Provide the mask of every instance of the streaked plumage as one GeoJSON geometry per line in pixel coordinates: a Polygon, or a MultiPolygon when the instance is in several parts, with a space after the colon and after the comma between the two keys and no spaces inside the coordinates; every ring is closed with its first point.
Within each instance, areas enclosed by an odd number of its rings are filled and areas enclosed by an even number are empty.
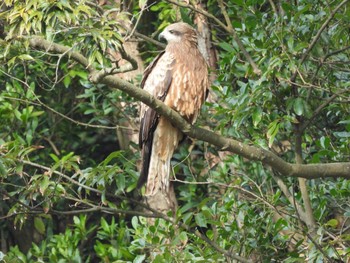
{"type": "MultiPolygon", "coordinates": [[[[161,33],[160,37],[165,38],[168,43],[165,50],[157,56],[151,64],[146,69],[141,83],[141,87],[173,109],[180,113],[183,117],[191,123],[194,123],[199,113],[201,106],[205,99],[206,91],[208,87],[208,72],[207,65],[197,46],[197,35],[194,29],[186,23],[176,23],[169,26],[161,33]]],[[[142,167],[138,185],[140,188],[146,181],[146,196],[151,196],[161,192],[166,196],[169,190],[170,170],[170,160],[182,137],[182,133],[175,127],[164,117],[158,115],[154,110],[143,104],[141,106],[141,124],[139,137],[139,141],[142,152],[142,167]]]]}

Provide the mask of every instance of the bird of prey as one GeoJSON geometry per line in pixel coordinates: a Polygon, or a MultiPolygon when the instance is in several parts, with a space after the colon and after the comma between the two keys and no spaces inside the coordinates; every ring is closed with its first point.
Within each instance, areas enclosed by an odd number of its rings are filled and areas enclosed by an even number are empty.
{"type": "MultiPolygon", "coordinates": [[[[155,97],[162,101],[168,106],[176,111],[191,124],[195,122],[205,98],[209,83],[208,76],[208,68],[205,60],[198,47],[197,36],[196,30],[186,23],[181,22],[168,25],[158,37],[167,41],[167,45],[164,51],[159,54],[145,70],[141,83],[141,87],[155,97]]],[[[142,164],[138,187],[146,183],[146,188],[145,195],[152,207],[159,211],[173,209],[175,205],[171,199],[170,182],[171,166],[170,162],[174,152],[183,136],[182,132],[175,127],[170,121],[156,113],[153,109],[144,104],[141,104],[140,118],[141,122],[139,137],[142,159],[142,164]]]]}

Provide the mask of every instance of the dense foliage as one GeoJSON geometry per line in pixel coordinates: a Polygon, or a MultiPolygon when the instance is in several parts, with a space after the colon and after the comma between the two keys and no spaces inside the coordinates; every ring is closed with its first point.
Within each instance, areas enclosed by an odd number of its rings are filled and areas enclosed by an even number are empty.
{"type": "MultiPolygon", "coordinates": [[[[279,174],[273,167],[220,149],[203,141],[187,139],[173,157],[173,168],[179,208],[175,216],[158,214],[147,209],[135,188],[138,174],[139,153],[135,138],[138,125],[138,105],[135,99],[117,89],[91,81],[89,69],[115,68],[116,78],[123,77],[115,53],[119,52],[124,60],[134,63],[135,53],[128,53],[123,47],[127,41],[137,39],[140,56],[146,65],[155,56],[157,48],[142,35],[152,37],[170,23],[183,20],[194,25],[199,13],[207,19],[217,57],[216,68],[212,68],[213,82],[208,100],[196,125],[209,128],[224,136],[236,139],[245,144],[269,150],[289,163],[306,164],[349,162],[350,154],[350,7],[348,1],[272,1],[256,0],[206,1],[201,5],[196,1],[125,2],[72,0],[5,0],[0,5],[0,176],[1,247],[0,259],[9,262],[228,262],[235,260],[250,262],[346,262],[350,257],[350,182],[345,178],[330,178],[300,179],[279,174]],[[87,60],[87,66],[73,58],[72,52],[80,52],[87,60]],[[33,40],[53,43],[44,50],[35,46],[33,40]],[[152,225],[147,218],[151,214],[157,218],[152,225]],[[129,26],[137,24],[136,32],[129,26]],[[128,146],[123,148],[127,136],[128,146]]],[[[138,86],[140,75],[135,75],[130,82],[138,86]]]]}

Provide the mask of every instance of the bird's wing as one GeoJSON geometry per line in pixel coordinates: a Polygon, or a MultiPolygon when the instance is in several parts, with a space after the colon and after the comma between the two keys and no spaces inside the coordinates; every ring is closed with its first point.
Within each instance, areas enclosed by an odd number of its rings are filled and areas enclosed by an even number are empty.
{"type": "MultiPolygon", "coordinates": [[[[141,87],[160,100],[164,101],[168,93],[169,88],[172,82],[172,71],[175,60],[168,52],[161,52],[146,69],[141,83],[141,87]]],[[[159,115],[153,109],[148,107],[147,105],[141,104],[141,111],[140,113],[141,123],[139,135],[139,142],[142,152],[142,167],[138,183],[138,187],[141,187],[147,180],[148,172],[152,149],[153,135],[159,121],[159,115]]]]}

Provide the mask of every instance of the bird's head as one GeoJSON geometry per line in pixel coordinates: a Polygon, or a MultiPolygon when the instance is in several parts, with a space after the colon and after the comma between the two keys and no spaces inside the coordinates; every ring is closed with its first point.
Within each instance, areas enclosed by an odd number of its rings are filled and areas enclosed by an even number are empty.
{"type": "Polygon", "coordinates": [[[197,41],[197,36],[196,32],[193,27],[192,28],[189,24],[182,22],[178,22],[167,26],[159,36],[159,40],[166,40],[168,44],[171,43],[184,41],[182,40],[186,39],[196,41],[197,41]]]}

